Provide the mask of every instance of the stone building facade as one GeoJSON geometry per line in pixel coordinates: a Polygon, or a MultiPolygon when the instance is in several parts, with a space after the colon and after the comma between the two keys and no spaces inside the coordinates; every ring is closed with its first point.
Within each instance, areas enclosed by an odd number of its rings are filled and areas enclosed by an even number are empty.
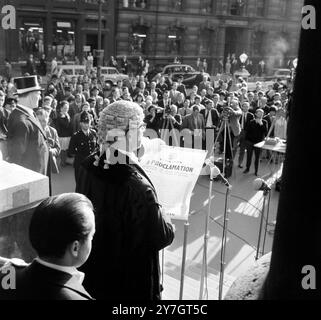
{"type": "Polygon", "coordinates": [[[196,58],[207,59],[209,68],[213,73],[219,58],[226,58],[228,54],[235,53],[237,57],[244,52],[256,63],[263,58],[268,65],[283,66],[286,60],[293,58],[297,55],[301,15],[303,0],[166,0],[119,0],[117,19],[116,48],[117,56],[127,55],[129,59],[135,60],[140,54],[154,64],[163,64],[170,63],[177,56],[181,62],[195,65],[196,58]]]}
{"type": "MultiPolygon", "coordinates": [[[[36,58],[40,58],[43,53],[49,58],[55,57],[59,60],[65,59],[70,61],[74,61],[76,56],[81,60],[88,50],[93,51],[98,48],[98,0],[7,0],[6,3],[11,4],[16,8],[16,30],[0,30],[0,64],[3,64],[3,60],[6,56],[10,61],[14,62],[26,60],[29,54],[33,54],[36,58]]],[[[115,44],[114,39],[115,31],[115,9],[116,1],[106,0],[102,0],[102,48],[107,56],[115,54],[115,44]]]]}

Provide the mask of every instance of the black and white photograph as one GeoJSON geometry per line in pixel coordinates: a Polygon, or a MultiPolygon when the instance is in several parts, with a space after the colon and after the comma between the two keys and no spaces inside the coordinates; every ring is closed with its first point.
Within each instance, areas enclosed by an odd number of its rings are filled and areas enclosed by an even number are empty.
{"type": "Polygon", "coordinates": [[[210,314],[209,303],[222,301],[287,300],[321,300],[321,253],[320,176],[318,150],[320,143],[321,4],[318,0],[0,0],[0,300],[101,300],[110,302],[109,314],[118,316],[193,315],[197,318],[210,314]],[[155,308],[147,307],[145,303],[154,303],[155,308]]]}

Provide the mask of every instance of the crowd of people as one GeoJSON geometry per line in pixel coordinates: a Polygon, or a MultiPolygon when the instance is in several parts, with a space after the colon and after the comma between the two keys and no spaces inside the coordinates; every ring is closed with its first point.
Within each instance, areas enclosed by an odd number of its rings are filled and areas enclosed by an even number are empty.
{"type": "MultiPolygon", "coordinates": [[[[263,91],[262,83],[257,82],[254,90],[249,90],[246,82],[240,77],[234,84],[232,80],[213,82],[204,75],[203,80],[198,86],[194,85],[191,90],[186,88],[181,77],[174,81],[159,74],[155,81],[149,82],[143,74],[131,78],[129,82],[118,81],[116,85],[112,86],[107,82],[103,82],[97,75],[96,71],[92,71],[86,75],[67,79],[65,75],[59,76],[53,74],[43,93],[36,110],[37,117],[41,119],[44,130],[49,138],[48,142],[52,150],[51,155],[51,168],[57,173],[62,166],[74,163],[76,173],[80,162],[97,148],[97,137],[96,133],[99,116],[108,105],[116,101],[122,100],[136,102],[144,111],[147,135],[164,139],[167,143],[179,146],[191,147],[196,146],[196,136],[201,137],[201,149],[212,147],[212,142],[206,141],[210,137],[215,140],[224,118],[228,117],[230,139],[226,139],[227,146],[223,146],[223,137],[219,137],[220,147],[220,153],[225,152],[227,158],[234,158],[239,146],[238,166],[242,168],[245,149],[248,155],[247,168],[249,170],[253,145],[263,140],[266,136],[286,139],[286,129],[289,111],[288,105],[290,94],[289,90],[280,79],[267,89],[263,91]],[[257,128],[252,129],[251,120],[264,125],[264,131],[257,128]],[[192,135],[192,143],[188,145],[188,141],[183,136],[188,130],[192,135]],[[213,136],[205,132],[213,130],[213,136]]],[[[0,133],[3,140],[8,134],[9,115],[18,103],[13,81],[8,81],[2,77],[0,89],[0,133]]],[[[259,157],[258,149],[255,154],[259,157]]]]}
{"type": "Polygon", "coordinates": [[[264,91],[262,83],[257,82],[254,90],[249,90],[247,82],[242,79],[214,82],[205,75],[198,86],[194,85],[192,89],[186,88],[181,77],[175,80],[158,75],[155,81],[149,82],[143,74],[132,77],[128,83],[118,82],[113,86],[98,77],[94,69],[87,74],[69,79],[65,76],[52,75],[46,87],[41,87],[37,76],[28,75],[12,79],[1,78],[0,97],[0,138],[7,146],[4,159],[46,175],[57,173],[66,165],[73,163],[75,171],[76,191],[78,196],[54,197],[47,200],[37,209],[31,229],[31,241],[39,256],[31,265],[26,266],[21,278],[22,290],[19,294],[36,298],[41,290],[49,290],[53,299],[110,299],[110,292],[106,292],[106,283],[108,283],[115,297],[142,300],[156,300],[161,298],[161,290],[158,252],[173,241],[175,228],[163,213],[153,184],[139,164],[138,150],[142,147],[142,136],[161,139],[168,144],[183,147],[191,147],[217,151],[233,162],[238,151],[237,165],[242,169],[245,155],[247,156],[244,174],[250,173],[253,154],[255,154],[254,173],[258,175],[261,150],[254,145],[268,137],[274,139],[286,139],[291,103],[291,90],[279,79],[264,91]],[[58,274],[60,290],[48,287],[48,283],[34,279],[35,275],[51,276],[47,268],[69,274],[65,279],[58,274]],[[65,223],[59,216],[59,211],[63,209],[68,223],[58,238],[51,232],[49,223],[65,223]],[[83,287],[75,284],[66,285],[70,277],[83,278],[76,269],[82,265],[86,275],[83,287]],[[125,161],[120,163],[112,161],[115,154],[117,159],[123,157],[125,161]],[[96,227],[91,218],[93,206],[95,210],[96,227]],[[37,284],[34,291],[30,291],[30,282],[37,284]],[[91,256],[91,242],[96,228],[91,256]],[[74,232],[69,237],[67,227],[74,232]],[[38,234],[33,229],[38,228],[43,231],[38,234]],[[77,198],[81,194],[88,198],[77,198]],[[84,203],[84,208],[76,203],[84,203]],[[123,130],[124,136],[118,131],[123,130]],[[110,274],[115,275],[111,280],[110,274]],[[67,291],[71,289],[75,294],[67,291]]]}

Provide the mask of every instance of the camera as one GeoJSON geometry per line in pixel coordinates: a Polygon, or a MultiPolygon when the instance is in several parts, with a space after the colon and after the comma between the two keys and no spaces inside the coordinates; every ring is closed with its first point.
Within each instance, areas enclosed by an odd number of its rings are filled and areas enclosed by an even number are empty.
{"type": "Polygon", "coordinates": [[[230,117],[231,111],[230,113],[230,108],[228,106],[224,106],[226,107],[223,107],[222,113],[222,117],[225,119],[228,119],[230,117]]]}

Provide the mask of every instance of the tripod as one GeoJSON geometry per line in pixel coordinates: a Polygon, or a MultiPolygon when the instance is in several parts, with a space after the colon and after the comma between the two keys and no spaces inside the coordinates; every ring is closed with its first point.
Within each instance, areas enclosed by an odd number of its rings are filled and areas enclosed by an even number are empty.
{"type": "Polygon", "coordinates": [[[229,117],[225,115],[223,115],[223,117],[216,139],[215,139],[213,148],[210,156],[214,156],[217,143],[222,133],[223,133],[223,163],[222,174],[225,178],[226,157],[227,141],[228,138],[229,143],[231,158],[233,159],[234,157],[233,152],[233,148],[230,129],[228,122],[229,121],[229,117]]]}

